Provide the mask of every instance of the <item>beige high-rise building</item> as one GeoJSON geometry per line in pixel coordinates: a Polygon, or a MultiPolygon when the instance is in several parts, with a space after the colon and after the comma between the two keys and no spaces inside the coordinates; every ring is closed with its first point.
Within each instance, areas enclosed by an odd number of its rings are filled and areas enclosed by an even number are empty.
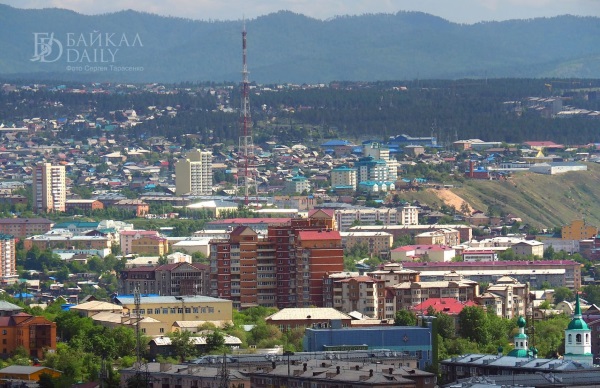
{"type": "Polygon", "coordinates": [[[188,153],[185,159],[178,161],[175,166],[176,178],[176,195],[183,195],[187,194],[196,195],[208,195],[212,194],[212,183],[213,179],[212,170],[212,153],[208,151],[194,150],[188,153]]]}
{"type": "Polygon", "coordinates": [[[16,259],[15,240],[14,236],[0,233],[0,276],[4,279],[17,276],[16,265],[16,259]]]}
{"type": "Polygon", "coordinates": [[[43,163],[35,166],[32,175],[33,181],[32,185],[34,202],[33,207],[35,212],[64,212],[66,209],[66,174],[64,166],[54,166],[49,163],[43,163]]]}

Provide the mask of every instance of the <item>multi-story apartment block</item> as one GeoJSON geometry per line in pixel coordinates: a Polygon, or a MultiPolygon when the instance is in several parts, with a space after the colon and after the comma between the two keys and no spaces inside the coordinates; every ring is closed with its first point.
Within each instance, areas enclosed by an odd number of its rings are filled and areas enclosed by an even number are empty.
{"type": "Polygon", "coordinates": [[[398,179],[398,171],[399,163],[394,157],[390,155],[390,151],[389,147],[376,142],[372,142],[364,145],[363,148],[363,155],[366,157],[371,157],[376,160],[382,160],[386,163],[387,169],[387,176],[386,180],[394,182],[398,179]]]}
{"type": "Polygon", "coordinates": [[[315,210],[305,219],[288,219],[284,223],[269,225],[267,236],[260,236],[249,226],[239,226],[231,232],[229,239],[223,240],[212,240],[211,245],[211,295],[233,300],[234,308],[245,308],[258,305],[267,306],[275,306],[279,308],[315,305],[320,307],[323,303],[323,287],[322,278],[326,272],[340,272],[343,268],[343,253],[340,234],[332,230],[333,224],[332,211],[315,210]]]}
{"type": "Polygon", "coordinates": [[[452,246],[460,244],[460,234],[458,230],[450,228],[441,228],[433,231],[429,231],[418,234],[414,237],[416,244],[435,245],[445,245],[452,246]]]}
{"type": "Polygon", "coordinates": [[[54,235],[48,234],[33,236],[27,238],[23,240],[25,249],[28,250],[35,246],[41,250],[50,249],[89,249],[98,250],[111,249],[112,243],[110,239],[101,235],[83,236],[73,236],[69,233],[64,234],[56,234],[54,235]]]}
{"type": "Polygon", "coordinates": [[[148,296],[142,295],[140,299],[139,311],[136,307],[135,301],[133,296],[128,295],[126,296],[118,296],[114,299],[115,303],[122,306],[124,314],[129,314],[130,317],[135,317],[139,314],[142,318],[150,317],[171,327],[178,321],[221,321],[230,322],[232,319],[232,302],[228,300],[196,295],[194,296],[148,296]]]}
{"type": "MultiPolygon", "coordinates": [[[[369,225],[365,226],[359,225],[351,228],[352,231],[381,231],[391,233],[394,237],[394,239],[407,235],[413,237],[418,234],[428,231],[434,231],[440,229],[440,225],[369,225]]],[[[473,237],[472,232],[472,227],[468,225],[461,225],[457,224],[455,225],[444,225],[444,228],[450,228],[458,230],[461,242],[467,241],[471,241],[473,237]]]]}
{"type": "Polygon", "coordinates": [[[381,255],[387,255],[393,243],[393,237],[391,234],[383,232],[339,232],[342,239],[342,245],[344,249],[350,249],[356,245],[363,245],[367,247],[370,254],[381,255]]]}
{"type": "Polygon", "coordinates": [[[471,301],[479,294],[479,286],[477,282],[464,279],[462,277],[452,274],[442,281],[418,282],[408,282],[396,284],[392,287],[396,297],[396,310],[405,310],[420,304],[430,298],[452,298],[462,302],[471,301]]]}
{"type": "Polygon", "coordinates": [[[389,169],[385,160],[378,159],[368,156],[360,159],[353,166],[357,169],[357,180],[360,184],[360,182],[382,182],[389,181],[389,169]]]}
{"type": "Polygon", "coordinates": [[[15,237],[11,235],[5,234],[0,234],[0,277],[4,279],[17,276],[16,265],[15,237]]]}
{"type": "Polygon", "coordinates": [[[309,192],[311,188],[309,180],[305,177],[300,175],[296,175],[290,179],[285,182],[284,192],[288,194],[294,194],[298,193],[299,194],[309,192]]]}
{"type": "Polygon", "coordinates": [[[598,234],[598,228],[590,225],[586,225],[585,220],[574,220],[568,225],[563,226],[561,230],[561,238],[565,240],[577,240],[590,239],[598,234]]]}
{"type": "MultiPolygon", "coordinates": [[[[134,241],[146,237],[160,237],[159,231],[147,230],[124,230],[120,232],[120,242],[121,254],[126,255],[136,253],[140,253],[134,251],[134,241]]],[[[138,248],[141,246],[137,243],[136,246],[138,248]]]]}
{"type": "MultiPolygon", "coordinates": [[[[497,280],[495,284],[489,286],[482,298],[494,297],[493,305],[498,306],[497,300],[501,301],[502,312],[498,315],[504,318],[510,319],[526,315],[526,308],[527,298],[529,294],[527,284],[522,284],[514,278],[507,276],[505,276],[497,280]]],[[[479,303],[484,305],[487,303],[479,303]]]]}
{"type": "Polygon", "coordinates": [[[333,286],[333,307],[339,311],[348,312],[357,311],[366,316],[374,318],[386,319],[380,315],[379,307],[383,309],[385,294],[385,280],[377,280],[365,275],[334,281],[333,286]]]}
{"type": "Polygon", "coordinates": [[[356,224],[365,225],[375,225],[379,224],[386,225],[395,225],[398,221],[398,213],[396,209],[390,208],[355,208],[351,209],[347,209],[335,210],[335,219],[339,231],[347,231],[356,224]]]}
{"type": "Polygon", "coordinates": [[[548,282],[553,287],[567,287],[573,290],[577,290],[582,286],[581,277],[581,264],[571,260],[539,260],[534,261],[506,261],[484,262],[430,262],[426,263],[414,262],[403,263],[405,268],[420,271],[421,280],[434,280],[443,279],[444,275],[450,272],[455,272],[475,281],[493,284],[501,277],[508,276],[515,278],[521,283],[529,282],[532,289],[538,289],[544,282],[548,282]]]}
{"type": "Polygon", "coordinates": [[[186,159],[180,160],[175,164],[176,180],[176,196],[188,194],[195,195],[207,195],[212,194],[212,153],[207,151],[193,150],[186,155],[186,159]]]}
{"type": "Polygon", "coordinates": [[[318,306],[323,302],[323,295],[322,280],[325,275],[330,272],[338,272],[343,270],[343,250],[341,242],[341,237],[338,231],[326,230],[311,231],[305,230],[301,230],[296,238],[296,258],[298,286],[297,289],[297,306],[306,307],[313,305],[318,306]]]}
{"type": "Polygon", "coordinates": [[[33,205],[34,211],[39,212],[64,212],[66,209],[66,175],[64,166],[54,166],[49,163],[45,163],[34,166],[32,173],[33,205]]]}
{"type": "Polygon", "coordinates": [[[396,284],[406,282],[420,282],[420,272],[404,268],[401,263],[386,263],[382,269],[377,270],[367,273],[367,275],[377,280],[383,280],[385,283],[385,287],[390,287],[396,284]]]}
{"type": "Polygon", "coordinates": [[[18,238],[22,238],[33,235],[43,234],[51,230],[54,223],[48,219],[42,218],[4,218],[0,220],[0,233],[10,234],[18,238]]]}
{"type": "Polygon", "coordinates": [[[209,288],[209,279],[210,269],[208,265],[197,263],[193,263],[179,262],[181,263],[168,264],[157,266],[137,267],[123,270],[120,275],[119,284],[120,294],[133,294],[133,290],[138,287],[141,294],[157,294],[165,296],[208,295],[210,291],[209,288]]]}
{"type": "Polygon", "coordinates": [[[403,206],[400,210],[400,216],[399,223],[402,225],[418,225],[419,223],[418,212],[419,208],[415,206],[403,206]]]}
{"type": "Polygon", "coordinates": [[[339,189],[343,189],[356,190],[357,186],[357,170],[354,168],[350,168],[346,166],[341,166],[331,170],[331,186],[334,190],[339,189]]]}
{"type": "Polygon", "coordinates": [[[78,211],[89,212],[95,210],[99,210],[104,209],[104,205],[101,201],[97,200],[89,199],[71,199],[66,201],[65,208],[65,212],[78,211]]]}
{"type": "Polygon", "coordinates": [[[131,253],[140,255],[161,256],[168,254],[169,250],[168,240],[164,237],[160,236],[140,236],[142,237],[132,240],[131,245],[131,253]]]}

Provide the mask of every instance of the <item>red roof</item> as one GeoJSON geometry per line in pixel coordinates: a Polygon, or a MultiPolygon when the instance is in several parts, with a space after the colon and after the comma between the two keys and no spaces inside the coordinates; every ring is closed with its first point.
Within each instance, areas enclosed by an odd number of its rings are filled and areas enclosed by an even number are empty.
{"type": "Polygon", "coordinates": [[[421,311],[425,312],[430,306],[437,312],[442,312],[449,315],[457,315],[461,312],[464,307],[477,305],[472,301],[468,301],[464,303],[452,298],[430,298],[425,301],[411,308],[416,311],[421,311]]]}
{"type": "Polygon", "coordinates": [[[344,279],[339,282],[348,282],[352,280],[354,280],[358,282],[361,282],[366,283],[364,282],[371,283],[375,283],[376,281],[372,278],[368,276],[364,275],[362,276],[360,276],[349,278],[344,279]]]}
{"type": "Polygon", "coordinates": [[[299,231],[299,238],[302,242],[302,240],[341,240],[341,237],[339,231],[299,231]]]}
{"type": "Polygon", "coordinates": [[[526,141],[528,142],[524,142],[524,144],[533,147],[541,147],[560,148],[564,148],[564,146],[562,145],[557,144],[551,141],[526,141]]]}

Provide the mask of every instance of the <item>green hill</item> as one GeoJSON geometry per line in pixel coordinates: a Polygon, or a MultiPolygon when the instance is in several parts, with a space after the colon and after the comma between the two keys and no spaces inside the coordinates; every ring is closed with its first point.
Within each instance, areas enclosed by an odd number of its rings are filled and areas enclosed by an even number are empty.
{"type": "Polygon", "coordinates": [[[584,219],[591,225],[600,226],[600,164],[588,163],[588,172],[571,172],[555,176],[537,174],[528,172],[514,174],[508,181],[489,181],[467,180],[463,186],[451,190],[456,194],[464,199],[474,208],[487,212],[491,205],[495,208],[522,218],[523,222],[539,228],[549,228],[566,224],[576,219],[584,219]]]}
{"type": "MultiPolygon", "coordinates": [[[[386,80],[522,77],[600,77],[598,37],[600,33],[599,18],[568,16],[470,24],[458,24],[427,14],[415,12],[338,17],[324,21],[282,11],[247,21],[248,39],[248,64],[252,80],[263,83],[284,82],[327,82],[337,80],[386,80]]],[[[0,4],[0,73],[4,76],[47,79],[146,82],[211,81],[240,81],[242,21],[200,21],[128,11],[99,15],[83,15],[62,9],[20,9],[0,4]]]]}

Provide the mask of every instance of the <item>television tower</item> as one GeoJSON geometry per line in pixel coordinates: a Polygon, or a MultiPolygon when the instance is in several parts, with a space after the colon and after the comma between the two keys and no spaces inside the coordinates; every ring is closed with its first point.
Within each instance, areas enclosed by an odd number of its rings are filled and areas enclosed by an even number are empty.
{"type": "Polygon", "coordinates": [[[249,196],[251,193],[251,187],[254,186],[256,195],[258,195],[255,176],[256,168],[254,156],[254,148],[252,132],[252,126],[249,97],[249,87],[247,63],[246,60],[247,56],[246,29],[244,21],[242,36],[243,61],[241,95],[241,104],[240,131],[238,155],[238,188],[240,188],[243,180],[244,192],[244,201],[245,205],[249,205],[249,196]]]}

